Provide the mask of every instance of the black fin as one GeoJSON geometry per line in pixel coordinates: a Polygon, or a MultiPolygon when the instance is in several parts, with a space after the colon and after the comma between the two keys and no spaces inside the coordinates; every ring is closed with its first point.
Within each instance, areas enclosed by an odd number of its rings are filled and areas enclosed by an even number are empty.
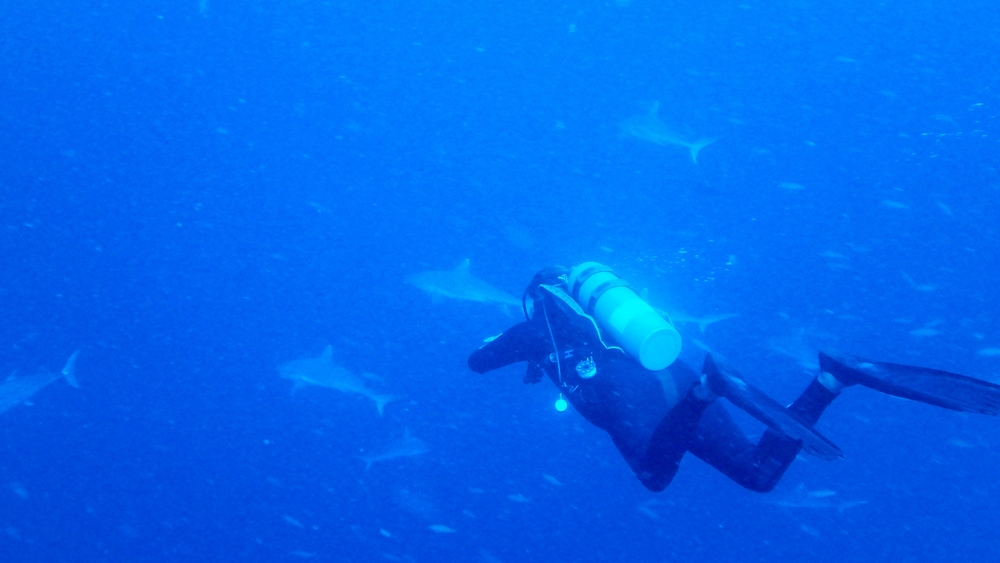
{"type": "Polygon", "coordinates": [[[776,401],[747,383],[734,371],[724,366],[718,366],[708,354],[702,371],[707,377],[709,385],[714,393],[727,399],[736,406],[772,429],[793,439],[801,441],[803,448],[807,453],[829,460],[837,459],[843,457],[841,450],[829,440],[797,419],[776,401]]]}
{"type": "Polygon", "coordinates": [[[820,370],[827,372],[846,385],[859,384],[887,394],[930,404],[957,411],[997,415],[1000,411],[1000,386],[981,380],[940,370],[906,365],[871,361],[852,355],[833,356],[819,352],[820,370]]]}

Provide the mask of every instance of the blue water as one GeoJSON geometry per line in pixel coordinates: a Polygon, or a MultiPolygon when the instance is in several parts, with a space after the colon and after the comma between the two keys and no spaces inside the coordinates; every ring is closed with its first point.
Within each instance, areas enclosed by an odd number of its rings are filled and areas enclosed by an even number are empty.
{"type": "Polygon", "coordinates": [[[453,267],[469,257],[474,275],[516,296],[539,267],[599,259],[648,292],[654,305],[695,315],[740,313],[705,330],[684,324],[685,359],[699,365],[704,343],[773,397],[789,402],[809,382],[809,356],[822,347],[1000,380],[997,278],[1000,255],[1000,12],[994,2],[675,2],[452,2],[391,0],[328,2],[83,2],[4,2],[0,28],[0,371],[56,369],[78,348],[79,391],[57,381],[0,417],[0,560],[9,561],[672,561],[993,561],[998,550],[1000,430],[996,418],[953,413],[856,389],[845,391],[817,426],[846,452],[839,462],[800,458],[770,496],[746,492],[695,458],[687,458],[672,486],[659,495],[642,489],[606,436],[572,412],[557,413],[552,385],[524,386],[520,365],[478,377],[464,366],[468,352],[518,320],[516,313],[491,304],[434,300],[403,280],[412,273],[453,267]],[[328,343],[346,369],[379,375],[378,389],[407,397],[379,415],[365,398],[317,387],[292,395],[276,366],[291,359],[318,355],[328,343]],[[646,112],[658,100],[661,121],[689,137],[719,137],[692,163],[686,149],[620,136],[619,122],[646,112]],[[356,455],[384,447],[407,431],[428,443],[430,452],[364,467],[356,455]],[[779,499],[828,501],[820,508],[781,506],[779,499]]]}

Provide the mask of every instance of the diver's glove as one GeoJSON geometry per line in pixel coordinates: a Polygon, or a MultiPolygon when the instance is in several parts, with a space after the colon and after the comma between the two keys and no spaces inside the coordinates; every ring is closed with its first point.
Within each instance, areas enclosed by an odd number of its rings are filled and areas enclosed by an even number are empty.
{"type": "Polygon", "coordinates": [[[537,384],[544,378],[544,370],[540,364],[535,362],[529,362],[526,371],[523,381],[526,384],[537,384]]]}

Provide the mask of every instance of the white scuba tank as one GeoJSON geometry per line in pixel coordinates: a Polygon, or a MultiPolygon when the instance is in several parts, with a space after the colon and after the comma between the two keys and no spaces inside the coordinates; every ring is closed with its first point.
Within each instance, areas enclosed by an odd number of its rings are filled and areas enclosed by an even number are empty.
{"type": "Polygon", "coordinates": [[[673,325],[662,317],[616,274],[604,265],[594,262],[587,262],[574,267],[570,272],[568,279],[571,295],[587,313],[596,319],[600,327],[645,368],[653,371],[665,368],[675,361],[681,351],[681,337],[673,325]]]}

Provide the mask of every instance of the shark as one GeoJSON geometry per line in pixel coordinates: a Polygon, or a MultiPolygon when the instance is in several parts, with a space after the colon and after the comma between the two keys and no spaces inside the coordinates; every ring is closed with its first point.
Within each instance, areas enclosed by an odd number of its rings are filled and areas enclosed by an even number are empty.
{"type": "Polygon", "coordinates": [[[9,376],[0,386],[0,413],[5,412],[22,403],[28,403],[31,397],[53,382],[63,377],[71,387],[79,388],[79,384],[75,376],[76,361],[80,351],[76,350],[68,359],[61,371],[55,372],[44,370],[29,375],[17,376],[16,371],[9,376]]]}
{"type": "Polygon", "coordinates": [[[806,489],[804,485],[800,484],[791,493],[765,498],[764,502],[780,507],[796,509],[834,509],[841,513],[848,509],[867,504],[868,500],[841,500],[835,491],[829,490],[820,490],[810,491],[806,489]]]}
{"type": "Polygon", "coordinates": [[[655,101],[649,113],[631,117],[621,122],[619,126],[622,135],[631,137],[663,146],[677,146],[687,148],[693,162],[697,164],[698,154],[702,149],[718,140],[717,138],[703,138],[692,140],[673,131],[658,117],[659,102],[655,101]]]}
{"type": "Polygon", "coordinates": [[[410,284],[428,293],[436,301],[447,298],[448,299],[497,304],[507,307],[521,307],[521,300],[510,294],[493,286],[488,283],[473,276],[470,272],[470,260],[466,259],[455,268],[450,270],[433,270],[411,275],[405,280],[410,284]]]}
{"type": "Polygon", "coordinates": [[[411,436],[408,429],[406,429],[403,436],[395,440],[384,449],[370,454],[358,456],[358,458],[365,463],[365,470],[369,469],[374,463],[406,457],[410,457],[420,455],[426,453],[430,449],[426,443],[418,438],[411,436]]]}
{"type": "Polygon", "coordinates": [[[294,384],[292,392],[310,385],[334,389],[345,393],[361,395],[375,402],[378,411],[381,416],[386,404],[402,400],[402,397],[380,393],[368,387],[364,377],[356,375],[345,368],[333,362],[332,346],[328,345],[318,357],[307,357],[288,361],[278,366],[278,370],[280,377],[291,380],[294,384]]]}

